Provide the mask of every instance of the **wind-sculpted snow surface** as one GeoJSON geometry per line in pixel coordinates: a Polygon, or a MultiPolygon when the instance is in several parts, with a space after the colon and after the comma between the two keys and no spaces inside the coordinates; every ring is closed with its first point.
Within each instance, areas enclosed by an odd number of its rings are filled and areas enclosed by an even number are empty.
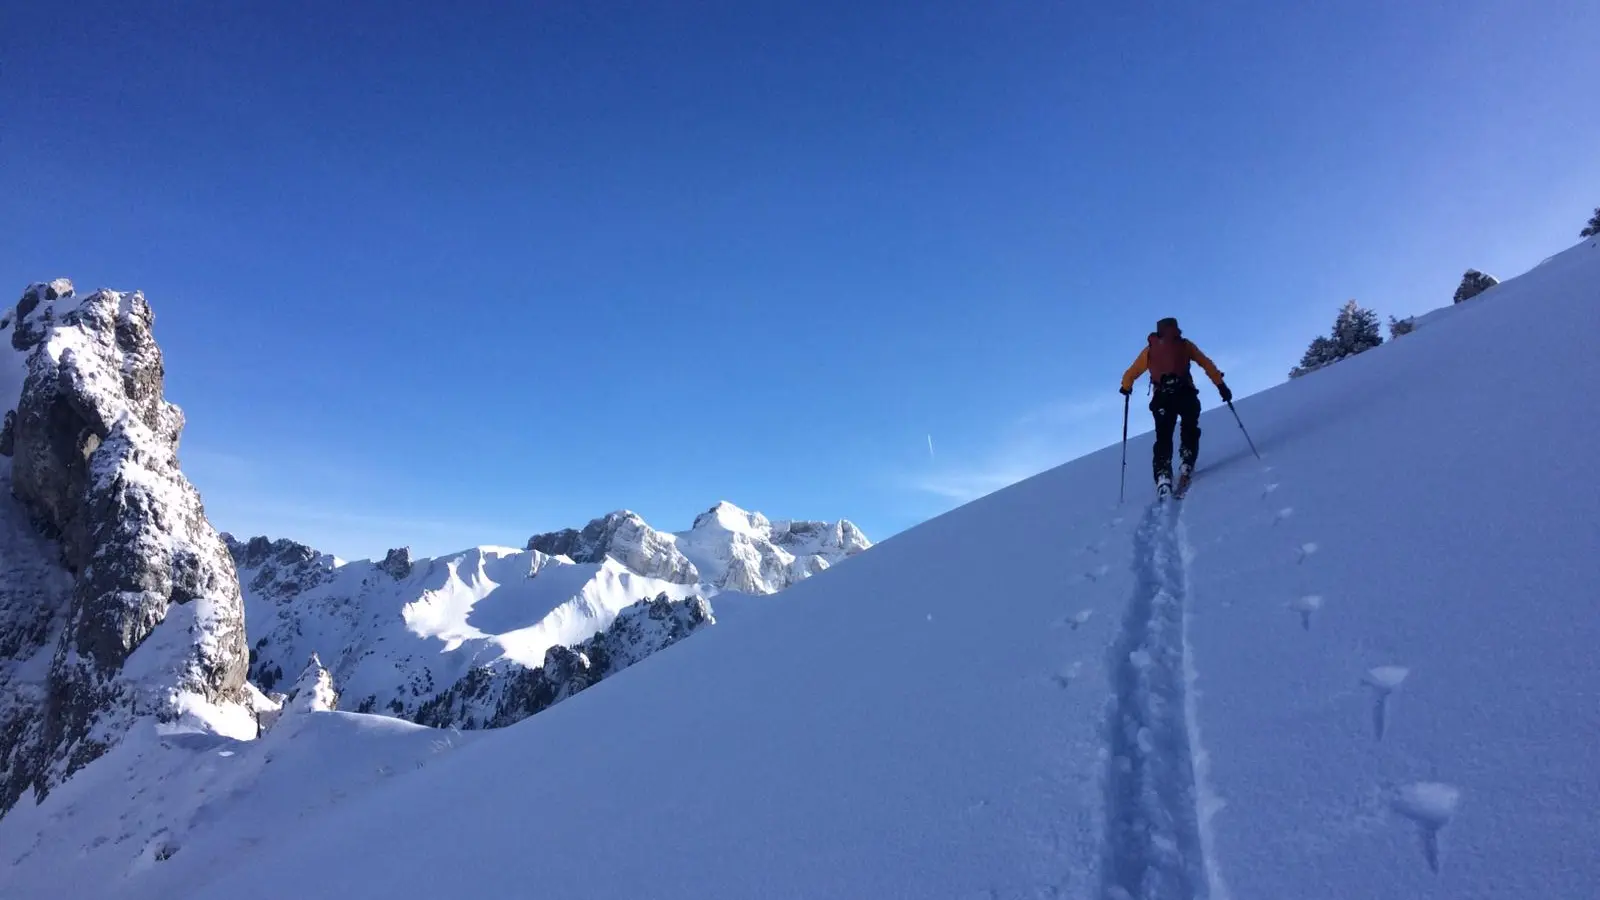
{"type": "Polygon", "coordinates": [[[337,809],[445,763],[480,735],[434,730],[388,717],[290,708],[256,740],[241,740],[205,733],[162,734],[147,725],[137,726],[109,753],[58,787],[43,805],[22,804],[0,823],[0,896],[10,900],[105,900],[123,897],[184,899],[236,866],[241,859],[305,830],[337,809]]]}
{"type": "Polygon", "coordinates": [[[19,395],[8,396],[0,449],[5,456],[0,512],[4,574],[0,603],[0,814],[30,789],[42,796],[66,777],[107,751],[141,718],[168,726],[252,737],[257,729],[245,686],[246,655],[242,608],[232,561],[204,514],[199,496],[180,471],[176,454],[183,414],[163,397],[163,356],[152,335],[153,313],[141,294],[99,290],[62,313],[57,309],[75,297],[70,281],[31,285],[15,308],[0,318],[11,332],[6,387],[25,371],[19,395]],[[26,353],[25,370],[15,356],[26,353]]]}

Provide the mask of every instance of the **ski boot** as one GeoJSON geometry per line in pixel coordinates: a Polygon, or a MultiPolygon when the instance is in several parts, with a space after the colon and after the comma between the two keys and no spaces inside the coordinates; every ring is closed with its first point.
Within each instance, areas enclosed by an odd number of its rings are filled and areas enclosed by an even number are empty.
{"type": "Polygon", "coordinates": [[[1174,493],[1177,498],[1183,498],[1186,494],[1191,482],[1193,470],[1192,465],[1188,464],[1183,464],[1179,470],[1179,475],[1176,487],[1174,493]]]}
{"type": "Polygon", "coordinates": [[[1156,491],[1158,500],[1165,500],[1173,494],[1173,486],[1170,474],[1164,473],[1156,477],[1156,491]]]}

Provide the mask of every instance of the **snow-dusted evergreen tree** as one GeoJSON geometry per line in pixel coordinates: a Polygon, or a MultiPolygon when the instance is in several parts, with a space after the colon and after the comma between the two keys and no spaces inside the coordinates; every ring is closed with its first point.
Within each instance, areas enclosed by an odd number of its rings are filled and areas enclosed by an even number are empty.
{"type": "Polygon", "coordinates": [[[1326,366],[1337,360],[1336,351],[1336,344],[1325,336],[1317,336],[1311,343],[1299,364],[1289,372],[1289,378],[1296,378],[1326,366]]]}
{"type": "Polygon", "coordinates": [[[1500,282],[1497,278],[1474,269],[1468,269],[1464,274],[1462,281],[1454,296],[1453,303],[1459,303],[1474,297],[1500,282]]]}
{"type": "Polygon", "coordinates": [[[1290,371],[1289,378],[1299,377],[1343,359],[1383,344],[1380,322],[1376,313],[1359,305],[1352,299],[1341,307],[1330,336],[1319,336],[1313,340],[1298,366],[1290,371]]]}
{"type": "Polygon", "coordinates": [[[1398,319],[1391,315],[1388,324],[1391,339],[1410,333],[1415,329],[1415,323],[1412,318],[1402,319],[1398,319]]]}
{"type": "Polygon", "coordinates": [[[1600,207],[1597,207],[1594,214],[1588,222],[1586,227],[1580,233],[1580,237],[1600,236],[1600,207]]]}
{"type": "Polygon", "coordinates": [[[1374,311],[1360,306],[1352,299],[1341,308],[1333,329],[1332,338],[1339,347],[1341,358],[1359,353],[1383,343],[1380,320],[1374,311]]]}

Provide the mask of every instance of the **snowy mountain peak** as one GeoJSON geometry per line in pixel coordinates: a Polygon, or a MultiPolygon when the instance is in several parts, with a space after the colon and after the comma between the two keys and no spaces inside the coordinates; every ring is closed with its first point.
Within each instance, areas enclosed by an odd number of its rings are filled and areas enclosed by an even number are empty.
{"type": "Polygon", "coordinates": [[[781,546],[792,548],[803,548],[810,552],[836,551],[848,556],[869,548],[871,543],[860,529],[848,520],[842,519],[834,523],[805,520],[781,520],[772,524],[772,540],[781,546]]]}
{"type": "Polygon", "coordinates": [[[727,501],[721,501],[713,507],[697,516],[691,528],[692,532],[709,532],[722,531],[751,538],[766,539],[771,537],[771,522],[760,512],[749,512],[727,501]]]}
{"type": "Polygon", "coordinates": [[[782,590],[870,547],[871,543],[854,524],[842,519],[834,523],[806,520],[780,520],[775,523],[759,512],[752,513],[724,500],[698,516],[689,530],[676,535],[679,545],[700,571],[703,579],[717,589],[753,594],[767,594],[782,590]]]}
{"type": "Polygon", "coordinates": [[[615,559],[629,569],[642,575],[678,584],[695,584],[701,580],[699,571],[677,548],[674,536],[654,530],[636,514],[627,510],[619,510],[591,521],[582,530],[570,529],[535,535],[529,539],[525,548],[554,556],[564,556],[576,563],[598,563],[607,557],[615,559]]]}

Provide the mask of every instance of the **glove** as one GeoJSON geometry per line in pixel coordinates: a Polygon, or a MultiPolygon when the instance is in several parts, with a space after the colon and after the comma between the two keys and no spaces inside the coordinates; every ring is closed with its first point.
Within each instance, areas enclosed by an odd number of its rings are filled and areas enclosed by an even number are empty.
{"type": "Polygon", "coordinates": [[[1124,397],[1131,396],[1132,389],[1128,387],[1121,387],[1120,392],[1124,397]]]}
{"type": "Polygon", "coordinates": [[[1218,385],[1219,394],[1224,403],[1231,403],[1234,395],[1225,382],[1218,385]]]}

